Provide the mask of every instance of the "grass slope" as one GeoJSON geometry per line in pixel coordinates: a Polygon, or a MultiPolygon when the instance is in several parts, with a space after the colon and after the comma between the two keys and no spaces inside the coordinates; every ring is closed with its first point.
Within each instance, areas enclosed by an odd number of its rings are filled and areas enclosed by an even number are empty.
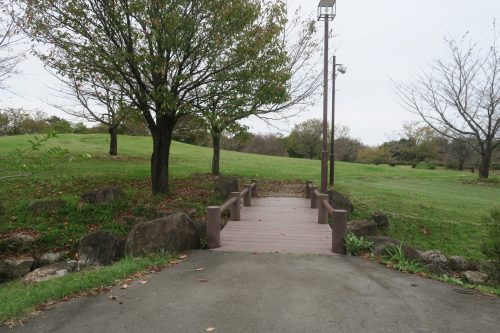
{"type": "MultiPolygon", "coordinates": [[[[336,188],[349,194],[354,202],[356,211],[355,218],[367,218],[372,211],[380,210],[389,214],[391,225],[388,234],[401,239],[421,249],[439,249],[450,255],[463,255],[477,259],[483,258],[480,248],[485,235],[484,218],[492,207],[500,204],[500,185],[493,183],[486,185],[469,183],[477,177],[470,173],[444,170],[420,170],[407,167],[396,167],[367,165],[337,162],[336,167],[336,188]]],[[[0,199],[8,205],[16,205],[38,196],[58,195],[57,189],[80,188],[90,187],[95,184],[118,184],[132,181],[147,182],[150,172],[151,138],[119,136],[119,159],[106,156],[109,140],[107,135],[61,135],[46,146],[61,146],[78,158],[71,162],[62,164],[37,176],[37,180],[29,187],[25,180],[17,178],[0,181],[0,199]],[[56,190],[43,190],[49,182],[56,190]],[[90,156],[80,157],[83,153],[90,156]]],[[[221,152],[221,172],[248,178],[300,181],[313,180],[319,184],[320,161],[265,156],[226,151],[221,152]]],[[[211,149],[173,142],[172,146],[170,176],[175,179],[188,179],[192,174],[210,172],[211,149]]],[[[25,147],[30,136],[0,137],[0,156],[16,148],[25,147]]],[[[173,187],[174,195],[182,189],[173,187]]],[[[12,167],[4,163],[3,167],[12,167]]]]}

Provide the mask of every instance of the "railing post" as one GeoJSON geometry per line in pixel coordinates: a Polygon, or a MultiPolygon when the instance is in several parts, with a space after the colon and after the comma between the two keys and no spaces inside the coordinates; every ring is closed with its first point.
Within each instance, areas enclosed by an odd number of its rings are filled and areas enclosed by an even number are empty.
{"type": "Polygon", "coordinates": [[[344,238],[345,238],[347,231],[347,210],[334,210],[333,214],[332,237],[332,252],[339,254],[345,254],[344,238]]]}
{"type": "Polygon", "coordinates": [[[252,189],[252,185],[244,185],[245,188],[248,189],[246,194],[245,195],[243,199],[245,208],[246,207],[250,207],[251,205],[252,189]]]}
{"type": "Polygon", "coordinates": [[[317,208],[318,206],[318,199],[315,193],[315,190],[317,190],[317,187],[313,186],[311,188],[311,208],[317,208]]]}
{"type": "Polygon", "coordinates": [[[230,219],[233,221],[240,221],[240,207],[241,201],[240,203],[241,198],[240,196],[240,192],[232,192],[231,195],[231,197],[235,197],[238,199],[231,205],[230,210],[230,219]]]}
{"type": "Polygon", "coordinates": [[[258,196],[258,187],[257,180],[252,180],[252,184],[255,184],[252,189],[252,194],[250,195],[254,198],[257,198],[258,196]]]}
{"type": "Polygon", "coordinates": [[[326,194],[320,194],[317,199],[318,201],[318,224],[328,224],[328,212],[326,208],[324,207],[323,200],[328,200],[328,195],[326,194]]]}
{"type": "Polygon", "coordinates": [[[311,197],[311,190],[310,186],[312,186],[313,181],[307,181],[306,184],[306,199],[310,199],[311,197]]]}
{"type": "Polygon", "coordinates": [[[207,241],[209,249],[218,248],[220,247],[220,224],[221,214],[220,207],[216,206],[211,206],[207,208],[207,241]]]}

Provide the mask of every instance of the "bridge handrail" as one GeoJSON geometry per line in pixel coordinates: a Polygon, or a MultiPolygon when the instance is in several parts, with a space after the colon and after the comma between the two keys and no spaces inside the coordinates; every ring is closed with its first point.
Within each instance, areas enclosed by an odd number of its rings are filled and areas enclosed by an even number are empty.
{"type": "Polygon", "coordinates": [[[321,193],[318,188],[314,186],[312,181],[306,181],[306,198],[311,200],[310,208],[318,208],[318,224],[328,224],[328,216],[331,215],[333,220],[332,227],[332,252],[341,254],[345,254],[345,248],[344,241],[347,231],[347,210],[338,210],[333,208],[329,201],[329,195],[321,193]]]}
{"type": "Polygon", "coordinates": [[[245,189],[240,192],[232,192],[231,197],[220,206],[213,206],[207,207],[207,238],[208,248],[220,248],[220,233],[221,231],[220,226],[221,214],[228,209],[230,209],[230,220],[235,221],[240,221],[241,198],[243,198],[243,206],[247,207],[251,207],[252,198],[258,197],[258,188],[256,180],[252,180],[252,183],[244,185],[245,189]]]}

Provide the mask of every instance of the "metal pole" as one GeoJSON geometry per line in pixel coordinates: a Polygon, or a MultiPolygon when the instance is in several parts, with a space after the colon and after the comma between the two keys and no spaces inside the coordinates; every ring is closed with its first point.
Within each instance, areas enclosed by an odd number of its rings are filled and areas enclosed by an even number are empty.
{"type": "Polygon", "coordinates": [[[332,189],[334,185],[334,142],[335,120],[335,90],[336,84],[335,86],[336,80],[336,56],[333,56],[333,68],[332,91],[332,104],[331,131],[330,154],[330,179],[329,184],[332,189]]]}
{"type": "Polygon", "coordinates": [[[328,73],[328,58],[329,20],[329,16],[327,13],[325,20],[324,52],[324,89],[323,98],[323,136],[322,153],[321,176],[321,192],[326,194],[327,190],[328,156],[328,144],[327,140],[328,132],[327,134],[328,128],[327,124],[328,112],[328,80],[329,82],[328,73]]]}

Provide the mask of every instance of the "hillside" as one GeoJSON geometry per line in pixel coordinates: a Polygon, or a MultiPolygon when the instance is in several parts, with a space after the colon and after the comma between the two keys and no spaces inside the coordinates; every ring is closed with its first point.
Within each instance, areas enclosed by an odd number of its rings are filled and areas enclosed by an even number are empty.
{"type": "MultiPolygon", "coordinates": [[[[389,234],[404,240],[422,249],[440,249],[450,255],[461,254],[478,259],[483,257],[480,248],[484,236],[483,219],[491,208],[500,204],[500,185],[493,182],[487,185],[474,183],[476,177],[470,173],[444,170],[418,170],[400,166],[396,167],[356,164],[337,162],[336,167],[337,189],[349,194],[354,203],[356,212],[354,218],[365,218],[373,211],[380,210],[388,213],[391,223],[389,234]]],[[[34,178],[11,178],[2,180],[0,184],[0,199],[14,213],[22,210],[22,205],[32,198],[62,195],[76,201],[79,191],[107,184],[121,185],[135,197],[135,203],[150,200],[148,192],[149,158],[151,151],[151,139],[147,137],[131,137],[123,136],[119,138],[119,157],[113,158],[106,155],[108,135],[61,135],[45,147],[56,146],[69,150],[72,161],[56,164],[53,168],[36,173],[34,178]]],[[[221,151],[221,173],[263,180],[277,180],[294,182],[310,180],[319,181],[320,161],[264,156],[226,151],[221,151]]],[[[166,200],[171,203],[177,200],[181,201],[186,189],[200,187],[206,190],[210,187],[209,178],[192,175],[210,173],[211,149],[173,142],[171,157],[171,175],[174,185],[173,194],[166,200]]],[[[15,149],[25,147],[32,136],[0,137],[0,157],[15,149]]],[[[0,169],[11,169],[15,167],[0,159],[0,169]]],[[[15,223],[6,227],[5,220],[0,232],[20,226],[15,223]]],[[[106,219],[113,219],[113,213],[109,213],[106,219]]],[[[203,203],[196,206],[201,212],[203,203]]]]}

